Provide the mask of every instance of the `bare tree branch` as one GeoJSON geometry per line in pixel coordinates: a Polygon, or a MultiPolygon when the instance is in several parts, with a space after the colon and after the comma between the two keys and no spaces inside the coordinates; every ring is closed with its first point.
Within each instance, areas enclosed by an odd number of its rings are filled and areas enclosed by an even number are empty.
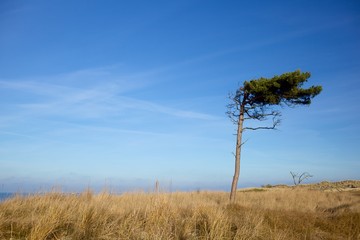
{"type": "Polygon", "coordinates": [[[279,113],[277,112],[273,114],[275,114],[276,115],[270,114],[269,113],[269,117],[271,115],[275,116],[273,118],[273,124],[272,126],[268,126],[252,127],[244,127],[243,130],[267,130],[276,129],[276,128],[281,122],[281,120],[276,118],[278,117],[277,116],[281,114],[277,114],[279,113]]]}
{"type": "Polygon", "coordinates": [[[310,178],[314,176],[309,174],[310,173],[305,172],[304,173],[300,175],[299,180],[299,184],[304,180],[310,178]]]}
{"type": "Polygon", "coordinates": [[[259,129],[266,130],[275,129],[276,127],[277,126],[273,126],[271,127],[256,127],[254,128],[250,127],[246,127],[242,129],[244,130],[261,130],[259,129]]]}
{"type": "Polygon", "coordinates": [[[290,173],[292,176],[295,187],[296,186],[300,184],[305,180],[312,177],[314,176],[312,175],[307,172],[305,172],[300,175],[296,173],[294,173],[290,171],[290,173]]]}
{"type": "Polygon", "coordinates": [[[292,175],[293,180],[295,187],[297,185],[296,178],[297,174],[290,171],[291,176],[292,175]]]}
{"type": "Polygon", "coordinates": [[[241,143],[239,147],[241,147],[250,139],[245,140],[245,141],[241,143]]]}

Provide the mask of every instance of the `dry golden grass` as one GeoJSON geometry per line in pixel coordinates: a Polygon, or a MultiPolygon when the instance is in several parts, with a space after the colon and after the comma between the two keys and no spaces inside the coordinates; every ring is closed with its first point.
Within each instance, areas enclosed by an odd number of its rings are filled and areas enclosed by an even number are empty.
{"type": "Polygon", "coordinates": [[[89,191],[76,195],[53,193],[23,197],[18,196],[0,203],[0,239],[31,239],[35,240],[46,239],[183,239],[280,239],[288,240],[293,239],[360,239],[360,195],[355,192],[327,192],[298,188],[294,189],[274,189],[263,191],[246,191],[237,193],[237,202],[229,205],[227,192],[161,193],[129,193],[117,196],[106,193],[94,194],[89,191]]]}

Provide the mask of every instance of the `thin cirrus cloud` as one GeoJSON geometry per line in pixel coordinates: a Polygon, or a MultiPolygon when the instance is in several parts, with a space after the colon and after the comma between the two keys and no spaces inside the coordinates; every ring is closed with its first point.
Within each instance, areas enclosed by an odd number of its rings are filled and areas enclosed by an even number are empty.
{"type": "Polygon", "coordinates": [[[29,97],[26,102],[18,103],[11,103],[12,107],[16,108],[18,115],[25,115],[29,116],[36,115],[45,116],[50,115],[79,118],[102,118],[102,117],[128,113],[130,111],[150,112],[164,114],[176,117],[206,120],[214,120],[218,118],[209,114],[162,105],[148,100],[139,99],[125,96],[127,93],[135,90],[140,91],[149,84],[139,81],[125,81],[107,71],[87,71],[79,71],[60,76],[48,77],[44,83],[45,77],[38,80],[32,80],[0,81],[0,89],[7,90],[14,94],[25,95],[29,97]]]}
{"type": "MultiPolygon", "coordinates": [[[[172,64],[164,66],[161,71],[169,70],[183,66],[205,61],[232,54],[247,51],[253,50],[277,44],[296,39],[305,37],[309,35],[315,34],[319,32],[341,27],[347,24],[355,22],[358,18],[354,18],[346,17],[348,18],[338,19],[337,21],[310,27],[308,28],[297,29],[284,34],[274,35],[268,38],[256,41],[238,46],[222,49],[201,55],[191,58],[172,64]]],[[[160,72],[160,69],[156,70],[160,72]]]]}

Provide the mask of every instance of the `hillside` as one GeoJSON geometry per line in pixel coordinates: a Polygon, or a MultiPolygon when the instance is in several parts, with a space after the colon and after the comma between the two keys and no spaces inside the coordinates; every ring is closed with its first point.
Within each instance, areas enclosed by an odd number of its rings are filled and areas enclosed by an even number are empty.
{"type": "Polygon", "coordinates": [[[319,183],[301,184],[296,186],[280,185],[267,185],[263,187],[265,188],[301,188],[314,190],[335,191],[359,191],[360,189],[360,180],[343,180],[345,181],[331,182],[327,181],[323,181],[319,183]]]}

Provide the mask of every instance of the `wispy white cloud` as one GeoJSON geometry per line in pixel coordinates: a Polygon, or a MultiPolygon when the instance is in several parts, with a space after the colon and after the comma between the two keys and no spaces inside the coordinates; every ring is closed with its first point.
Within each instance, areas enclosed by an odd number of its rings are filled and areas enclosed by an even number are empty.
{"type": "Polygon", "coordinates": [[[176,63],[165,65],[158,69],[154,69],[152,73],[157,72],[166,71],[181,67],[192,64],[210,60],[227,55],[256,49],[269,46],[276,44],[281,43],[295,39],[305,37],[319,32],[342,27],[347,24],[351,24],[359,20],[359,18],[350,17],[342,19],[337,19],[336,22],[330,22],[326,24],[312,26],[312,27],[294,30],[289,32],[283,33],[276,35],[275,33],[271,36],[250,42],[250,43],[223,49],[183,60],[176,63]]]}
{"type": "Polygon", "coordinates": [[[34,137],[30,135],[13,132],[5,131],[0,131],[0,135],[7,135],[19,137],[23,137],[31,139],[34,139],[34,137]]]}
{"type": "Polygon", "coordinates": [[[13,17],[18,15],[23,14],[26,12],[28,12],[35,9],[33,5],[19,5],[15,7],[11,9],[10,9],[0,12],[0,17],[4,18],[8,18],[13,17]]]}
{"type": "Polygon", "coordinates": [[[134,108],[140,110],[153,112],[165,114],[183,118],[188,118],[206,120],[214,120],[218,119],[217,117],[212,115],[194,111],[179,109],[171,107],[166,106],[149,101],[142,100],[126,97],[119,97],[117,102],[118,106],[128,108],[134,108]]]}
{"type": "Polygon", "coordinates": [[[171,106],[167,106],[148,100],[135,98],[126,96],[131,91],[139,91],[147,85],[146,80],[129,81],[125,78],[112,73],[110,68],[99,68],[97,69],[88,69],[65,74],[21,80],[0,80],[0,90],[12,91],[16,95],[28,95],[26,102],[17,103],[3,102],[3,105],[9,104],[16,109],[16,114],[20,116],[55,116],[72,117],[77,119],[96,118],[105,118],[111,116],[131,114],[131,111],[143,112],[144,116],[148,112],[158,113],[180,118],[198,119],[205,120],[215,120],[216,116],[186,109],[180,109],[171,106]]]}

